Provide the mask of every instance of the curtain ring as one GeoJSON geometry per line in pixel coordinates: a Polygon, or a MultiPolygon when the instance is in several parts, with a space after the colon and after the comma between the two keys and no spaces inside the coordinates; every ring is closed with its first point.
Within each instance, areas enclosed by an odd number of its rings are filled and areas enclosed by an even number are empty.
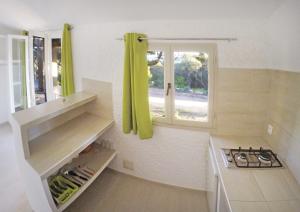
{"type": "Polygon", "coordinates": [[[144,41],[143,40],[140,36],[136,39],[140,42],[144,41]]]}

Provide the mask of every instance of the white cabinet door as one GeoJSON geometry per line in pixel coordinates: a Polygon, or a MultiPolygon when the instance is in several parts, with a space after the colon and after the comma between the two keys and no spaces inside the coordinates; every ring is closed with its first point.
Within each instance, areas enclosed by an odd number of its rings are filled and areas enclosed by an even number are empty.
{"type": "Polygon", "coordinates": [[[217,200],[218,194],[217,196],[218,188],[218,175],[216,167],[215,160],[213,156],[211,148],[209,147],[208,167],[207,178],[207,197],[209,209],[210,212],[216,212],[217,210],[217,200]]]}

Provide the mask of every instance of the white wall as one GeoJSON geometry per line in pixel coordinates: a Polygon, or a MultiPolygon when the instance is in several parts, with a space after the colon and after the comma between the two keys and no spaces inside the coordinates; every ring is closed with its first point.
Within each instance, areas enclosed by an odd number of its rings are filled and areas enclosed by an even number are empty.
{"type": "Polygon", "coordinates": [[[205,189],[205,182],[208,136],[206,132],[182,130],[159,127],[155,127],[155,131],[153,139],[146,141],[141,141],[135,136],[123,134],[121,130],[121,122],[123,55],[123,42],[115,40],[126,32],[142,32],[152,37],[238,37],[238,42],[218,42],[218,52],[219,68],[239,68],[262,69],[269,68],[300,71],[299,51],[300,47],[299,0],[287,0],[269,19],[257,21],[209,21],[154,21],[111,23],[87,25],[75,25],[73,32],[73,40],[75,75],[77,89],[81,88],[80,82],[82,77],[97,79],[113,83],[114,114],[116,126],[106,137],[113,141],[116,149],[120,152],[118,158],[111,167],[144,178],[169,184],[197,189],[205,189]],[[133,161],[135,166],[135,171],[131,172],[122,168],[122,159],[127,159],[133,161]]]}
{"type": "MultiPolygon", "coordinates": [[[[262,69],[269,68],[300,71],[300,62],[298,58],[299,44],[299,0],[287,0],[287,2],[272,15],[269,20],[237,21],[232,20],[228,21],[174,21],[153,21],[92,24],[94,25],[75,25],[73,32],[73,47],[76,87],[81,90],[81,77],[101,80],[113,83],[114,115],[117,124],[107,137],[112,139],[116,148],[121,152],[113,165],[114,169],[126,172],[122,167],[122,159],[128,159],[133,161],[135,165],[135,170],[132,174],[148,179],[174,185],[201,189],[205,189],[206,159],[208,140],[208,132],[182,130],[159,127],[155,127],[155,134],[153,139],[146,141],[141,141],[135,136],[123,134],[121,130],[121,116],[123,53],[123,42],[114,39],[121,36],[126,32],[143,32],[149,36],[174,37],[237,37],[239,41],[230,43],[224,42],[218,42],[218,51],[219,67],[224,68],[258,68],[262,69]]],[[[3,70],[1,71],[0,86],[0,102],[4,101],[8,92],[2,77],[3,70]]],[[[0,107],[0,122],[4,109],[0,107]]]]}
{"type": "Polygon", "coordinates": [[[0,79],[0,102],[2,102],[0,105],[0,124],[7,121],[7,116],[9,107],[7,107],[7,104],[9,104],[8,91],[9,93],[7,79],[8,78],[7,73],[6,54],[6,41],[5,37],[0,35],[0,79]]]}
{"type": "Polygon", "coordinates": [[[92,78],[96,78],[107,81],[112,81],[114,73],[121,73],[123,60],[123,42],[114,39],[122,37],[125,32],[142,32],[146,34],[150,37],[158,36],[165,37],[236,37],[240,40],[236,42],[218,42],[218,49],[219,54],[218,58],[220,67],[225,68],[267,68],[267,46],[265,29],[265,25],[261,22],[238,22],[230,21],[226,22],[218,21],[207,21],[203,22],[197,21],[178,21],[174,22],[160,21],[155,22],[136,22],[110,23],[94,25],[84,25],[76,26],[73,30],[73,38],[74,62],[77,80],[77,84],[80,88],[80,77],[85,76],[92,78]]]}
{"type": "Polygon", "coordinates": [[[0,124],[4,122],[8,121],[8,116],[10,109],[9,110],[10,105],[9,94],[8,74],[7,55],[7,41],[5,35],[18,32],[14,29],[1,25],[0,26],[0,124]],[[3,65],[3,62],[7,62],[5,63],[3,65]]]}
{"type": "MultiPolygon", "coordinates": [[[[262,69],[269,68],[300,71],[300,60],[298,60],[299,43],[299,0],[287,0],[268,20],[238,21],[231,20],[225,21],[156,21],[103,23],[87,25],[76,25],[73,31],[73,48],[76,86],[77,90],[81,90],[81,78],[84,77],[113,83],[114,115],[116,122],[114,129],[106,137],[112,140],[116,149],[120,152],[118,158],[112,166],[116,170],[127,172],[140,177],[169,184],[197,189],[205,189],[206,160],[209,134],[207,132],[182,130],[160,127],[155,127],[154,139],[144,141],[139,140],[136,136],[123,134],[121,130],[121,119],[123,63],[123,42],[115,40],[126,32],[142,32],[151,37],[238,37],[238,42],[218,42],[218,52],[219,68],[241,68],[262,69]],[[135,167],[135,171],[131,172],[122,168],[122,159],[133,160],[135,167]]],[[[5,83],[0,82],[0,101],[4,101],[6,94],[5,83]]],[[[0,121],[3,113],[4,109],[0,108],[0,121]]]]}
{"type": "Polygon", "coordinates": [[[184,130],[160,127],[155,127],[153,139],[142,141],[135,136],[131,135],[124,135],[122,132],[121,119],[123,63],[123,42],[114,39],[122,36],[125,32],[145,32],[148,36],[177,37],[237,37],[240,41],[231,43],[225,42],[218,42],[219,62],[221,67],[260,68],[266,68],[266,45],[264,37],[264,27],[261,23],[253,22],[212,22],[148,22],[114,23],[75,26],[72,34],[73,38],[74,69],[77,89],[81,89],[81,78],[84,77],[106,81],[113,83],[114,116],[116,123],[114,128],[106,137],[113,141],[115,147],[119,152],[117,160],[113,163],[112,167],[120,171],[126,172],[143,178],[168,184],[197,189],[205,189],[206,179],[206,171],[207,151],[209,135],[207,132],[184,130]],[[122,159],[127,159],[134,162],[135,172],[128,171],[122,167],[122,159]]]}
{"type": "Polygon", "coordinates": [[[269,67],[273,69],[277,69],[289,71],[293,71],[300,72],[300,61],[299,57],[300,45],[300,0],[287,0],[270,18],[268,22],[269,61],[269,67]]]}

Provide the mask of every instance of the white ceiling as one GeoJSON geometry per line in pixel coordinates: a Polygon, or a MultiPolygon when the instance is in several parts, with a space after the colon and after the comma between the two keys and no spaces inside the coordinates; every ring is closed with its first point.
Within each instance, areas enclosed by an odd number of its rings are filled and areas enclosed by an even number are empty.
{"type": "Polygon", "coordinates": [[[105,21],[123,21],[164,20],[205,20],[234,19],[241,20],[263,19],[268,17],[286,0],[147,0],[89,0],[0,0],[0,23],[16,28],[33,29],[45,29],[50,27],[62,25],[63,22],[68,22],[72,24],[78,24],[95,23],[105,21]]]}

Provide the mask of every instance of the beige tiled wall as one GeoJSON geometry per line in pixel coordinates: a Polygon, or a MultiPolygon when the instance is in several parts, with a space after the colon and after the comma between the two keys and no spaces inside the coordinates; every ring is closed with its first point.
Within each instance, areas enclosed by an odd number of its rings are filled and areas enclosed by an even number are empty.
{"type": "Polygon", "coordinates": [[[215,90],[216,88],[215,97],[215,128],[214,133],[222,135],[258,136],[262,136],[264,131],[267,115],[266,117],[269,97],[270,85],[270,71],[266,70],[248,69],[219,69],[216,75],[215,90]]]}
{"type": "Polygon", "coordinates": [[[266,124],[270,124],[273,126],[273,132],[271,136],[266,133],[267,125],[265,126],[264,137],[272,147],[286,162],[291,170],[300,182],[300,73],[281,71],[270,71],[270,80],[271,78],[270,86],[269,109],[267,112],[267,120],[266,124]]]}
{"type": "Polygon", "coordinates": [[[300,73],[274,70],[236,69],[221,69],[216,73],[215,94],[215,129],[212,131],[216,134],[225,135],[256,136],[262,136],[269,144],[276,153],[284,160],[300,183],[300,73]],[[273,131],[272,135],[267,135],[267,127],[269,123],[273,126],[273,131]]]}

